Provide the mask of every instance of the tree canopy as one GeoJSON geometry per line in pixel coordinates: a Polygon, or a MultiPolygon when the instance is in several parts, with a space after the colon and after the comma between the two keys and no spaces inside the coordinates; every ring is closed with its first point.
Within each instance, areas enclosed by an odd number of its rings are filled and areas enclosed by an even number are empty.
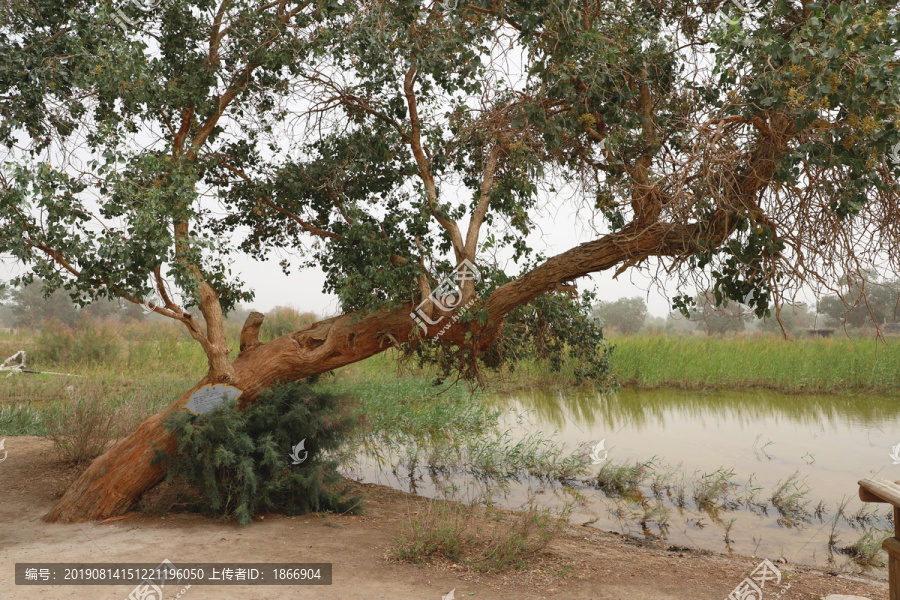
{"type": "MultiPolygon", "coordinates": [[[[864,260],[895,268],[898,165],[890,155],[899,138],[896,6],[888,2],[750,3],[708,2],[399,2],[171,0],[152,8],[87,1],[13,0],[4,10],[0,41],[0,140],[10,149],[2,183],[3,252],[16,256],[51,288],[64,286],[85,301],[103,295],[139,300],[158,287],[161,314],[183,319],[172,288],[182,291],[183,305],[199,304],[209,322],[252,294],[227,267],[235,251],[263,258],[286,248],[327,272],[326,289],[338,295],[345,311],[365,311],[423,300],[452,265],[506,249],[513,259],[527,258],[534,215],[567,193],[602,232],[592,241],[530,271],[551,279],[521,290],[508,302],[486,300],[483,319],[499,320],[515,306],[592,271],[646,264],[706,269],[717,301],[738,298],[762,315],[776,295],[806,280],[821,281],[864,260]]],[[[217,351],[217,335],[185,322],[208,351],[217,351]]]]}
{"type": "Polygon", "coordinates": [[[702,330],[708,335],[724,335],[738,333],[744,331],[746,322],[750,320],[752,316],[741,303],[732,301],[724,305],[717,305],[712,293],[707,290],[698,294],[689,315],[690,320],[694,322],[698,330],[702,330]]]}
{"type": "MultiPolygon", "coordinates": [[[[117,296],[136,303],[155,291],[155,312],[182,321],[209,356],[208,381],[228,381],[247,391],[244,402],[273,382],[309,376],[420,339],[474,356],[494,351],[509,316],[540,297],[572,297],[576,280],[599,271],[646,268],[685,283],[695,273],[708,280],[715,301],[740,300],[761,317],[778,300],[805,284],[829,285],[871,266],[896,276],[900,162],[900,27],[894,2],[856,0],[824,2],[685,0],[478,0],[457,2],[310,0],[164,0],[155,6],[90,0],[9,0],[0,9],[0,141],[8,150],[0,183],[0,252],[17,258],[51,290],[63,287],[80,301],[117,296]],[[237,360],[229,360],[221,316],[253,293],[229,270],[230,261],[240,251],[262,259],[288,251],[300,261],[283,263],[286,271],[316,264],[347,313],[261,345],[255,337],[260,323],[249,320],[237,360]],[[536,254],[529,239],[537,214],[557,214],[563,201],[573,203],[597,236],[550,258],[536,254]],[[494,276],[485,286],[466,280],[454,296],[441,281],[464,260],[494,276]],[[414,311],[436,324],[419,326],[414,311]],[[203,322],[184,310],[194,304],[203,322]]],[[[680,295],[673,303],[687,312],[691,295],[680,295]]],[[[86,493],[80,484],[68,496],[86,493]]]]}
{"type": "Polygon", "coordinates": [[[839,294],[825,296],[819,301],[818,310],[828,318],[830,324],[834,326],[861,327],[873,324],[878,325],[897,322],[900,317],[900,281],[894,280],[880,281],[876,273],[869,272],[859,275],[852,275],[844,281],[839,294]]]}
{"type": "Polygon", "coordinates": [[[594,317],[601,319],[605,326],[612,328],[623,334],[635,334],[641,329],[648,316],[647,306],[642,298],[637,296],[632,298],[620,298],[614,302],[602,303],[593,310],[594,317]]]}

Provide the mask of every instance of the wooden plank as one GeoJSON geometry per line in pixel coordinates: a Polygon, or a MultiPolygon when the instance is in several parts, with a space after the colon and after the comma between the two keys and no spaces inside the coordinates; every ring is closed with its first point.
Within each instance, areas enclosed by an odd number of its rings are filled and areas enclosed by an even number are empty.
{"type": "Polygon", "coordinates": [[[900,486],[885,479],[874,480],[868,479],[858,481],[860,487],[859,492],[860,499],[865,502],[876,502],[889,503],[900,508],[900,486]]]}
{"type": "Polygon", "coordinates": [[[893,537],[889,537],[884,540],[882,545],[882,549],[892,558],[896,559],[900,559],[900,541],[893,537]]]}
{"type": "Polygon", "coordinates": [[[887,538],[883,544],[883,549],[888,553],[889,559],[888,569],[889,571],[889,587],[890,589],[889,600],[900,600],[900,542],[895,538],[887,538]]]}
{"type": "Polygon", "coordinates": [[[887,538],[883,543],[882,548],[888,555],[889,595],[889,600],[900,600],[900,486],[900,482],[892,482],[883,479],[881,480],[862,480],[858,481],[860,499],[865,502],[885,502],[890,503],[894,506],[893,511],[895,530],[893,538],[887,538]]]}

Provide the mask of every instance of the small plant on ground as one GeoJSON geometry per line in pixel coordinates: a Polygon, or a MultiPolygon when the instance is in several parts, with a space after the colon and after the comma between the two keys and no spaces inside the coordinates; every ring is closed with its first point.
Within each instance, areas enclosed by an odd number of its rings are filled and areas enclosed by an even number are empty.
{"type": "Polygon", "coordinates": [[[474,562],[476,570],[487,572],[499,572],[510,569],[521,569],[527,566],[528,559],[543,550],[565,525],[565,520],[551,514],[548,509],[541,509],[531,502],[527,508],[517,513],[510,514],[488,507],[488,513],[493,512],[497,522],[488,543],[482,551],[482,557],[474,562]]]}
{"type": "Polygon", "coordinates": [[[531,502],[518,512],[509,513],[489,505],[485,508],[445,501],[435,501],[429,503],[403,525],[394,541],[393,557],[401,561],[424,563],[439,559],[468,564],[478,572],[497,572],[525,568],[530,560],[548,545],[565,524],[565,519],[572,507],[568,505],[561,516],[554,515],[547,509],[541,509],[531,502]]]}
{"type": "Polygon", "coordinates": [[[167,425],[177,438],[178,446],[175,457],[158,450],[156,459],[170,462],[167,479],[182,478],[199,490],[202,504],[215,514],[237,518],[242,525],[248,524],[254,514],[265,511],[282,511],[290,516],[315,511],[356,512],[360,506],[358,497],[349,497],[337,471],[337,462],[328,458],[327,453],[335,450],[349,437],[353,422],[344,403],[335,396],[313,390],[304,384],[293,383],[278,386],[263,393],[262,397],[240,412],[232,402],[197,417],[186,411],[179,411],[168,418],[167,425]],[[292,450],[301,442],[305,443],[295,455],[303,459],[298,465],[291,457],[292,450]]]}
{"type": "Polygon", "coordinates": [[[475,543],[475,536],[470,525],[472,507],[444,502],[429,502],[414,516],[405,523],[395,541],[394,555],[398,560],[421,563],[436,557],[442,557],[457,563],[469,547],[475,543]]]}
{"type": "Polygon", "coordinates": [[[55,451],[61,460],[77,464],[86,463],[98,456],[119,436],[123,434],[127,426],[126,408],[106,396],[101,386],[88,385],[73,390],[69,398],[62,402],[51,406],[43,412],[42,419],[47,437],[52,440],[55,451]]]}

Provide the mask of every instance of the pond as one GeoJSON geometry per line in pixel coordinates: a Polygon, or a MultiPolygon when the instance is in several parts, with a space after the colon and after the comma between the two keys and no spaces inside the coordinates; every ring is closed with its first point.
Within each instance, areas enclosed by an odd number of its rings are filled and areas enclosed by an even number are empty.
{"type": "Polygon", "coordinates": [[[355,478],[433,497],[450,496],[470,501],[488,494],[496,503],[515,509],[531,498],[556,509],[571,504],[570,522],[664,541],[670,545],[822,565],[831,564],[842,570],[880,570],[880,542],[893,528],[888,505],[859,502],[857,480],[870,477],[900,480],[900,457],[892,449],[900,443],[900,397],[865,395],[828,396],[779,394],[767,391],[705,392],[670,390],[624,390],[609,396],[591,390],[527,391],[485,397],[481,400],[505,411],[504,423],[515,440],[541,431],[563,443],[568,450],[589,457],[589,474],[564,482],[527,478],[503,485],[407,463],[392,468],[370,455],[360,456],[355,478]]]}

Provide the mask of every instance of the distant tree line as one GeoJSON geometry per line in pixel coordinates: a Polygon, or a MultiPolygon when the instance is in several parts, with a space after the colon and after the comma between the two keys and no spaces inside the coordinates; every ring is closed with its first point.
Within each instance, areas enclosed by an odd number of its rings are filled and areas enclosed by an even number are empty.
{"type": "MultiPolygon", "coordinates": [[[[758,319],[746,305],[732,301],[726,306],[717,306],[711,291],[698,292],[688,319],[674,312],[663,319],[650,316],[645,300],[638,296],[600,303],[593,307],[593,316],[607,328],[624,335],[636,334],[647,325],[661,329],[689,329],[702,331],[709,335],[727,335],[751,329],[781,334],[781,323],[787,333],[806,328],[841,327],[858,328],[900,321],[900,281],[879,279],[868,273],[865,278],[848,278],[843,281],[844,288],[840,294],[826,295],[819,299],[817,308],[804,303],[784,304],[767,319],[758,319]]],[[[138,321],[154,317],[135,304],[117,301],[98,301],[80,308],[64,290],[58,290],[44,298],[41,281],[36,281],[23,287],[0,286],[0,327],[38,329],[49,321],[75,328],[83,318],[98,321],[138,321]]],[[[269,336],[276,337],[293,327],[310,325],[312,313],[299,313],[293,309],[277,307],[270,314],[269,336]]],[[[249,308],[239,307],[228,319],[241,323],[249,312],[249,308]]]]}
{"type": "Polygon", "coordinates": [[[880,279],[868,272],[864,277],[845,278],[840,293],[820,297],[817,306],[804,303],[786,303],[777,309],[773,308],[769,317],[759,320],[745,304],[733,301],[719,307],[712,292],[707,290],[697,294],[693,300],[693,305],[687,317],[675,312],[669,314],[665,319],[649,316],[646,303],[641,297],[623,298],[609,302],[602,302],[594,307],[593,314],[606,328],[625,335],[634,334],[645,328],[699,330],[709,335],[729,335],[750,329],[781,334],[782,328],[790,334],[802,329],[821,328],[860,328],[900,321],[900,281],[880,279]]]}
{"type": "Polygon", "coordinates": [[[42,281],[36,280],[30,284],[19,287],[5,286],[0,289],[0,323],[3,327],[37,329],[49,322],[55,322],[74,328],[84,319],[99,321],[128,321],[145,319],[146,315],[139,305],[117,301],[96,301],[83,308],[78,306],[65,290],[60,289],[45,297],[42,291],[42,281]]]}
{"type": "MultiPolygon", "coordinates": [[[[151,320],[160,320],[158,316],[133,303],[120,301],[96,301],[82,308],[62,288],[45,297],[42,292],[42,281],[36,280],[30,284],[18,287],[0,284],[0,327],[37,330],[50,323],[61,324],[74,329],[85,320],[100,322],[125,322],[151,320]]],[[[267,318],[261,334],[265,341],[308,326],[319,318],[313,312],[301,312],[291,307],[277,306],[267,313],[267,318]]],[[[251,311],[250,307],[238,306],[229,313],[227,321],[233,323],[243,323],[251,311]]],[[[202,318],[198,311],[196,317],[202,318]]]]}

